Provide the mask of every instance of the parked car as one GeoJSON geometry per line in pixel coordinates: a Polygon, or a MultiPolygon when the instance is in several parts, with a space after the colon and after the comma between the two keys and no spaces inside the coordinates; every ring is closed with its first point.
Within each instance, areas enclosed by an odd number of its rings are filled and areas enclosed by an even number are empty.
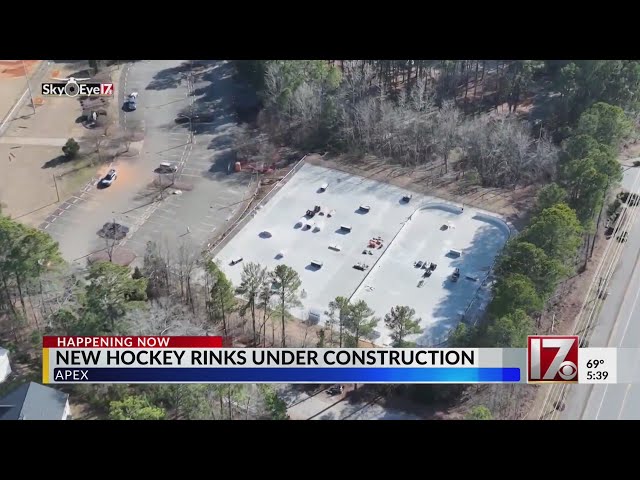
{"type": "Polygon", "coordinates": [[[117,177],[117,173],[115,169],[111,169],[100,182],[102,186],[109,186],[115,181],[117,177]]]}
{"type": "Polygon", "coordinates": [[[128,103],[128,109],[131,111],[133,111],[137,109],[137,102],[135,98],[129,98],[128,103]]]}

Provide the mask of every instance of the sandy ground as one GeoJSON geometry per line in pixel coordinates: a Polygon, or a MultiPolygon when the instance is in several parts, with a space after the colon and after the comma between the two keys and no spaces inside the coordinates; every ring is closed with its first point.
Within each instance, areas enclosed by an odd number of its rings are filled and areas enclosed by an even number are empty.
{"type": "MultiPolygon", "coordinates": [[[[86,160],[81,159],[68,162],[60,162],[62,145],[70,138],[74,138],[80,142],[85,153],[92,150],[94,142],[84,143],[80,140],[90,134],[81,124],[76,122],[82,111],[79,101],[67,97],[55,98],[35,97],[36,113],[28,103],[15,112],[6,131],[0,139],[0,164],[7,175],[0,176],[0,201],[4,204],[3,211],[13,217],[33,226],[38,226],[47,215],[56,208],[56,204],[84,186],[95,174],[95,168],[86,160]]],[[[81,67],[77,64],[61,64],[53,63],[49,67],[45,77],[53,76],[60,77],[75,73],[81,67]]],[[[5,82],[12,79],[0,79],[3,93],[5,82]]]]}
{"type": "Polygon", "coordinates": [[[12,108],[28,88],[27,79],[24,72],[29,76],[37,69],[42,60],[27,60],[23,61],[9,60],[0,60],[0,121],[3,121],[12,108]]]}

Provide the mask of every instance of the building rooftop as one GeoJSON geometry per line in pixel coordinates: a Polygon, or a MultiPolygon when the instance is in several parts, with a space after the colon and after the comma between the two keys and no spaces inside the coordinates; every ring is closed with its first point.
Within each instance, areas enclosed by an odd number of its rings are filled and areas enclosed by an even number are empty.
{"type": "Polygon", "coordinates": [[[30,382],[22,385],[0,399],[0,420],[62,420],[68,399],[68,395],[53,388],[41,385],[34,382],[30,382]]]}

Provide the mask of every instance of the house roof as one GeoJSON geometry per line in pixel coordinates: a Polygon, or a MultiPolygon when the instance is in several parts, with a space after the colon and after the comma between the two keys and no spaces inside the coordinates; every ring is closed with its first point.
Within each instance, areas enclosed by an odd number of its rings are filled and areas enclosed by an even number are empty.
{"type": "Polygon", "coordinates": [[[0,398],[0,420],[61,420],[63,416],[66,405],[68,399],[68,395],[53,388],[47,387],[34,382],[30,382],[20,386],[2,398],[0,398]]]}

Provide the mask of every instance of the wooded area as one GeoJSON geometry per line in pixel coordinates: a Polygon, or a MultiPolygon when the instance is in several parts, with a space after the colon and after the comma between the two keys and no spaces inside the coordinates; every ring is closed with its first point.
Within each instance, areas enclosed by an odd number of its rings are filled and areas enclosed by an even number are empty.
{"type": "MultiPolygon", "coordinates": [[[[620,60],[542,61],[445,60],[281,61],[236,61],[238,77],[258,90],[262,108],[256,120],[257,130],[268,133],[275,143],[292,144],[302,149],[376,156],[398,165],[441,165],[441,174],[447,174],[453,157],[459,174],[482,187],[516,188],[531,185],[541,186],[528,227],[508,243],[497,265],[493,299],[484,320],[474,327],[462,323],[451,333],[450,346],[524,347],[527,335],[536,332],[538,316],[561,282],[583,270],[592,251],[606,200],[622,179],[622,168],[616,156],[626,141],[636,142],[640,88],[640,62],[620,60]]],[[[402,389],[429,401],[459,397],[462,388],[422,386],[402,389]]],[[[343,299],[337,298],[330,311],[340,312],[343,299]]]]}
{"type": "MultiPolygon", "coordinates": [[[[625,143],[636,138],[640,86],[640,61],[499,61],[489,60],[249,61],[235,61],[237,80],[253,86],[261,102],[252,135],[268,138],[271,145],[358,155],[371,154],[400,165],[436,165],[445,173],[453,169],[482,187],[517,188],[530,185],[541,187],[528,226],[507,244],[497,264],[494,296],[484,320],[474,326],[461,323],[451,334],[449,346],[524,347],[527,335],[536,331],[538,316],[561,282],[581,271],[588,260],[608,196],[623,176],[617,153],[625,143]]],[[[247,346],[361,346],[381,321],[391,330],[395,347],[408,347],[412,335],[421,333],[413,305],[396,306],[388,312],[373,312],[364,301],[349,303],[346,297],[336,297],[327,307],[327,329],[305,327],[302,338],[291,333],[301,325],[288,312],[300,303],[301,285],[298,273],[284,264],[271,271],[256,263],[244,264],[241,285],[232,285],[219,267],[188,242],[171,254],[164,246],[149,242],[142,266],[134,270],[109,262],[95,262],[80,272],[63,263],[56,244],[47,234],[0,215],[0,339],[26,371],[37,374],[41,367],[38,355],[42,335],[97,335],[101,334],[174,335],[224,334],[243,338],[247,346]]],[[[73,389],[99,416],[117,419],[212,418],[286,418],[286,407],[272,387],[247,385],[83,386],[73,389]]],[[[426,403],[460,398],[462,386],[417,386],[399,389],[426,403]]],[[[492,412],[477,407],[468,418],[491,418],[492,412]]]]}
{"type": "MultiPolygon", "coordinates": [[[[297,337],[290,335],[289,329],[300,323],[288,313],[300,303],[302,292],[299,274],[289,266],[279,265],[272,272],[257,263],[244,263],[240,286],[233,286],[218,265],[185,241],[174,255],[156,243],[148,243],[142,267],[133,269],[108,261],[95,261],[83,271],[73,270],[61,261],[57,246],[47,234],[20,224],[6,217],[0,217],[0,238],[4,247],[0,257],[1,305],[3,331],[2,344],[11,350],[19,368],[26,368],[30,375],[41,375],[41,338],[45,335],[223,335],[246,340],[246,347],[304,347],[357,346],[362,339],[369,339],[380,320],[363,300],[351,304],[342,296],[327,305],[329,320],[326,327],[312,329],[307,319],[302,346],[297,337]],[[194,280],[198,271],[204,271],[204,285],[194,280]]],[[[78,398],[86,401],[96,414],[114,419],[157,419],[176,418],[195,419],[286,418],[286,407],[272,387],[263,385],[167,385],[131,386],[82,385],[72,388],[78,398]]],[[[395,345],[409,346],[406,336],[420,332],[414,310],[407,306],[397,306],[385,315],[384,322],[392,330],[395,345]]]]}

